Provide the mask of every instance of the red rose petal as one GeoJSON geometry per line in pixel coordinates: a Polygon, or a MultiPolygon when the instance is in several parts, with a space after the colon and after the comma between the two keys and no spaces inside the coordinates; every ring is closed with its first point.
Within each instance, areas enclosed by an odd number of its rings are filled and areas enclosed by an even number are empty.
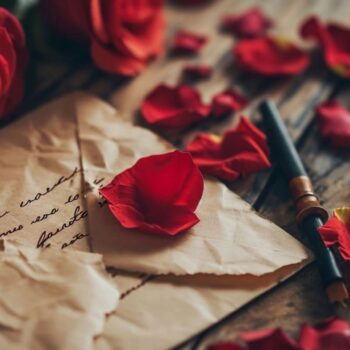
{"type": "Polygon", "coordinates": [[[266,17],[260,8],[254,7],[243,13],[239,14],[232,14],[228,15],[223,18],[223,27],[228,31],[242,38],[255,38],[260,37],[264,35],[268,29],[272,27],[273,23],[270,19],[266,17]]]}
{"type": "Polygon", "coordinates": [[[281,329],[268,329],[264,330],[245,332],[239,335],[247,344],[249,350],[302,350],[295,341],[290,339],[281,329]]]}
{"type": "Polygon", "coordinates": [[[135,165],[116,176],[111,183],[100,190],[101,194],[106,198],[111,211],[123,227],[130,229],[138,229],[145,232],[170,235],[175,235],[188,229],[200,221],[194,212],[203,194],[203,177],[188,153],[175,151],[164,154],[147,157],[138,160],[135,165]]]}
{"type": "Polygon", "coordinates": [[[220,117],[226,114],[239,111],[247,105],[247,99],[241,95],[233,89],[231,88],[220,93],[214,96],[211,107],[212,113],[215,117],[220,117]]]}
{"type": "Polygon", "coordinates": [[[185,78],[192,79],[202,79],[210,77],[212,73],[212,69],[210,66],[203,64],[198,64],[196,65],[189,65],[185,66],[183,70],[183,74],[185,78]]]}
{"type": "Polygon", "coordinates": [[[164,127],[181,129],[190,126],[190,125],[203,119],[209,114],[209,107],[204,105],[198,92],[189,86],[184,84],[177,87],[170,87],[166,85],[160,85],[148,94],[142,103],[141,110],[143,116],[147,122],[153,125],[164,127]]]}
{"type": "Polygon", "coordinates": [[[331,318],[331,319],[324,321],[313,327],[305,324],[302,328],[299,343],[303,349],[312,350],[346,350],[350,349],[350,327],[349,323],[340,319],[336,318],[331,318]]]}
{"type": "Polygon", "coordinates": [[[323,53],[324,59],[329,68],[342,77],[350,77],[350,28],[339,24],[332,23],[324,24],[320,22],[318,18],[311,16],[302,25],[300,31],[303,38],[312,40],[318,43],[323,53]]]}
{"type": "Polygon", "coordinates": [[[320,235],[327,246],[331,246],[336,245],[338,248],[340,254],[345,261],[350,262],[350,208],[345,207],[335,209],[334,214],[323,226],[319,228],[320,235]]]}
{"type": "Polygon", "coordinates": [[[268,168],[271,165],[267,155],[267,145],[265,135],[246,119],[242,117],[237,128],[227,131],[222,138],[207,134],[199,134],[193,141],[187,145],[187,149],[191,154],[195,162],[199,167],[202,172],[216,177],[223,180],[232,181],[236,179],[240,176],[244,176],[262,169],[268,168]]]}
{"type": "Polygon", "coordinates": [[[350,112],[338,102],[333,100],[334,101],[328,101],[321,104],[316,108],[316,114],[318,119],[320,132],[324,138],[329,140],[334,146],[346,148],[350,147],[350,112]]]}
{"type": "Polygon", "coordinates": [[[197,34],[182,30],[183,31],[180,31],[176,34],[172,44],[172,51],[176,53],[185,54],[195,54],[199,52],[206,43],[207,42],[207,38],[206,36],[197,34]]]}
{"type": "Polygon", "coordinates": [[[295,75],[300,73],[305,70],[309,63],[309,58],[307,54],[289,41],[268,37],[249,40],[242,40],[234,47],[234,55],[236,58],[239,65],[245,70],[265,75],[295,75]]]}

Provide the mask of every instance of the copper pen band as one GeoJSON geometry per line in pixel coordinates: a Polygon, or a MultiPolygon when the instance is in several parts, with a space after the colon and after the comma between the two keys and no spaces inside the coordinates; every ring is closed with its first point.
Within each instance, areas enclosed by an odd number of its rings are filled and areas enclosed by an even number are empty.
{"type": "Polygon", "coordinates": [[[311,215],[315,215],[319,216],[324,220],[328,220],[328,213],[321,205],[317,196],[314,192],[312,184],[308,176],[299,176],[293,178],[289,183],[289,185],[295,204],[297,212],[297,221],[299,225],[302,223],[305,218],[311,215]]]}

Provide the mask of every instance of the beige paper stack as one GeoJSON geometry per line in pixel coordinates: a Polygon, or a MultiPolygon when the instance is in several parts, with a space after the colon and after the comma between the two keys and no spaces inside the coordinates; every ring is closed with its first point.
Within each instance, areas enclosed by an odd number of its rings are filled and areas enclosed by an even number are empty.
{"type": "Polygon", "coordinates": [[[120,290],[121,298],[117,311],[108,318],[102,335],[96,339],[95,349],[164,349],[175,345],[221,319],[300,269],[309,259],[308,253],[302,245],[274,224],[258,216],[247,203],[214,179],[206,179],[204,196],[197,210],[201,222],[186,233],[175,237],[157,237],[143,233],[124,230],[110,213],[106,205],[101,206],[97,188],[106,184],[118,173],[133,165],[140,157],[165,152],[171,149],[170,145],[148,130],[134,126],[122,120],[115,109],[97,98],[86,94],[76,93],[54,102],[1,131],[0,142],[3,151],[2,166],[10,172],[1,180],[7,186],[2,197],[6,199],[0,219],[0,236],[12,237],[35,246],[54,246],[65,249],[87,249],[89,241],[93,251],[103,254],[104,262],[116,270],[114,280],[120,290]],[[46,212],[46,219],[31,224],[37,217],[42,218],[46,212]],[[6,233],[21,225],[21,229],[6,233]]]}

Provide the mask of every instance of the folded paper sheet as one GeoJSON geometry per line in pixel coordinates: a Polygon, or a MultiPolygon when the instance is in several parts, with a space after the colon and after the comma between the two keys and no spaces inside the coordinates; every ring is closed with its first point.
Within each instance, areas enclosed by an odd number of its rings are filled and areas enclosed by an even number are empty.
{"type": "Polygon", "coordinates": [[[41,247],[50,245],[66,249],[89,249],[87,234],[91,239],[93,248],[104,253],[105,262],[124,271],[117,274],[113,279],[120,286],[122,298],[116,312],[108,318],[103,335],[96,340],[97,349],[137,348],[141,343],[143,349],[160,349],[172,346],[217,321],[275,285],[301,268],[308,260],[308,253],[301,244],[273,224],[261,218],[242,200],[223,185],[213,180],[207,179],[205,197],[197,211],[202,221],[192,231],[176,237],[159,240],[151,236],[122,230],[97,193],[98,188],[107,183],[117,173],[132,165],[139,157],[166,151],[170,146],[153,133],[122,121],[115,109],[97,98],[86,94],[78,93],[57,100],[0,131],[0,143],[3,155],[0,161],[3,173],[0,190],[3,200],[0,210],[0,236],[14,239],[41,247]],[[162,274],[171,273],[185,276],[150,276],[149,272],[162,274]],[[198,272],[207,273],[201,275],[187,276],[198,272]],[[82,191],[87,191],[86,199],[82,195],[82,191]]]}
{"type": "Polygon", "coordinates": [[[116,308],[119,298],[119,294],[117,289],[106,272],[100,255],[88,253],[70,251],[62,252],[55,249],[36,249],[13,242],[0,240],[0,278],[1,282],[0,305],[0,348],[8,350],[15,349],[78,349],[84,350],[93,349],[94,345],[94,338],[101,333],[105,323],[106,315],[116,308]]]}
{"type": "Polygon", "coordinates": [[[204,194],[197,210],[200,222],[186,233],[173,237],[168,237],[127,230],[123,228],[113,216],[106,205],[100,205],[104,202],[97,190],[100,185],[94,185],[95,179],[103,179],[104,184],[110,182],[114,176],[134,164],[139,157],[170,151],[170,146],[149,131],[117,119],[113,114],[103,115],[103,122],[96,123],[96,116],[89,112],[93,106],[85,102],[77,107],[78,133],[85,181],[88,185],[87,202],[90,236],[93,250],[103,254],[106,265],[129,271],[137,271],[155,274],[170,274],[181,275],[201,273],[241,275],[246,274],[259,275],[275,271],[282,266],[298,263],[305,258],[305,249],[299,242],[272,223],[258,216],[245,201],[227,189],[224,185],[213,179],[205,179],[204,194]],[[103,229],[100,229],[100,222],[104,222],[103,229]]]}

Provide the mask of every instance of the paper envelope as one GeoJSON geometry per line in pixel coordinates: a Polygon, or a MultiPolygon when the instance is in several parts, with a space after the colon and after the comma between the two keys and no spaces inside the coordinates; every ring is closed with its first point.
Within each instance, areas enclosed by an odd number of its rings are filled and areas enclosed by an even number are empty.
{"type": "Polygon", "coordinates": [[[161,349],[173,346],[229,314],[300,269],[310,259],[307,250],[292,237],[272,223],[260,217],[241,199],[216,180],[206,178],[204,195],[197,212],[201,222],[190,231],[176,237],[155,237],[139,232],[124,231],[110,212],[98,192],[98,188],[107,183],[119,172],[131,166],[140,157],[167,151],[172,147],[150,131],[132,125],[120,119],[116,110],[99,99],[86,94],[76,93],[55,101],[0,131],[1,161],[3,171],[1,193],[3,200],[0,212],[0,238],[12,237],[38,247],[55,246],[64,249],[88,249],[90,241],[93,250],[102,253],[106,264],[120,271],[113,277],[121,292],[121,300],[116,313],[109,317],[102,336],[96,340],[96,349],[161,349]]]}

